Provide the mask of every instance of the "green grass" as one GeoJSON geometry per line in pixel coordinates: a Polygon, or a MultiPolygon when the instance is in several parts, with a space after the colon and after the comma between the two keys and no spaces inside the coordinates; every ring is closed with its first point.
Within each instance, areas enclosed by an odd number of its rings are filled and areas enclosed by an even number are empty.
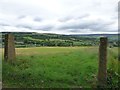
{"type": "MultiPolygon", "coordinates": [[[[28,88],[32,87],[37,88],[46,88],[50,87],[55,88],[59,88],[61,87],[68,88],[74,87],[72,88],[86,87],[84,88],[91,87],[95,87],[96,85],[96,80],[98,69],[98,47],[41,47],[37,48],[17,48],[16,50],[17,56],[16,60],[14,64],[10,64],[5,62],[3,62],[3,87],[21,87],[28,88]]],[[[117,56],[117,48],[113,48],[108,50],[108,68],[112,66],[113,67],[116,72],[118,67],[117,64],[118,59],[117,56]]]]}

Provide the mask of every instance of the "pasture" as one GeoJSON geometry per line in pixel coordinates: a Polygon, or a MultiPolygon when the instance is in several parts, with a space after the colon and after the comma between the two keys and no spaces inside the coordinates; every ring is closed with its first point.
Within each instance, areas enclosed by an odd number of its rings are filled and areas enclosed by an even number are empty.
{"type": "MultiPolygon", "coordinates": [[[[17,54],[16,60],[13,65],[5,62],[3,62],[3,72],[2,70],[3,75],[2,78],[3,82],[3,87],[8,88],[12,87],[13,88],[17,87],[32,88],[32,87],[37,88],[62,88],[60,87],[67,88],[78,88],[82,87],[83,88],[96,87],[97,78],[98,68],[98,47],[89,47],[85,46],[87,47],[42,47],[22,48],[16,48],[16,56],[17,54]]],[[[108,48],[108,69],[112,69],[114,72],[118,73],[118,63],[119,65],[118,58],[118,48],[108,48]]],[[[117,83],[116,78],[117,77],[112,77],[117,83]]]]}

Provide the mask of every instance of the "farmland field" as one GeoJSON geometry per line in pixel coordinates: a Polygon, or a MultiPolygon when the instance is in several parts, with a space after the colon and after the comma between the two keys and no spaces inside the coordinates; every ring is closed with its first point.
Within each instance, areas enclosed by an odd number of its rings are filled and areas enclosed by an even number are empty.
{"type": "MultiPolygon", "coordinates": [[[[84,88],[91,87],[96,87],[97,78],[98,66],[98,47],[89,47],[85,46],[87,47],[42,47],[22,48],[16,48],[16,60],[14,64],[10,64],[5,62],[3,62],[3,72],[2,70],[3,76],[3,87],[8,87],[6,88],[13,87],[11,88],[17,87],[21,87],[28,88],[32,87],[37,88],[51,88],[49,87],[56,88],[62,87],[67,88],[75,88],[86,87],[84,88]]],[[[108,48],[108,68],[112,68],[116,73],[118,73],[117,71],[119,62],[118,61],[118,48],[108,48]]]]}

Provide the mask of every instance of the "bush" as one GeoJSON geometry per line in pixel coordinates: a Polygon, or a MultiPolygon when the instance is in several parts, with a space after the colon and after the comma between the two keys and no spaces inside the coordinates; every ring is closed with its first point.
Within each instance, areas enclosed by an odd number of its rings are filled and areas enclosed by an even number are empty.
{"type": "Polygon", "coordinates": [[[116,72],[112,69],[108,68],[110,69],[107,69],[107,75],[108,73],[107,78],[107,83],[109,88],[119,88],[120,83],[119,80],[120,76],[118,72],[116,72]]]}

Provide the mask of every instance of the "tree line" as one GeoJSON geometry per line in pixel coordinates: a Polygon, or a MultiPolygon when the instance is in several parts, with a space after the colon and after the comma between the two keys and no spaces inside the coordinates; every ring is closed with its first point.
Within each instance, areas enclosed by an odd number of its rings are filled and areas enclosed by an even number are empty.
{"type": "MultiPolygon", "coordinates": [[[[99,39],[100,35],[92,35],[94,36],[90,35],[68,35],[52,34],[48,34],[32,33],[13,33],[15,37],[15,43],[16,47],[30,47],[34,46],[32,47],[37,46],[67,46],[65,47],[70,46],[98,46],[99,44],[99,39]]],[[[117,37],[116,39],[116,36],[118,35],[111,35],[113,36],[107,35],[109,40],[109,46],[112,47],[118,47],[120,44],[118,43],[120,43],[117,37]]],[[[2,36],[2,43],[4,47],[4,35],[7,33],[3,33],[2,36]]]]}

